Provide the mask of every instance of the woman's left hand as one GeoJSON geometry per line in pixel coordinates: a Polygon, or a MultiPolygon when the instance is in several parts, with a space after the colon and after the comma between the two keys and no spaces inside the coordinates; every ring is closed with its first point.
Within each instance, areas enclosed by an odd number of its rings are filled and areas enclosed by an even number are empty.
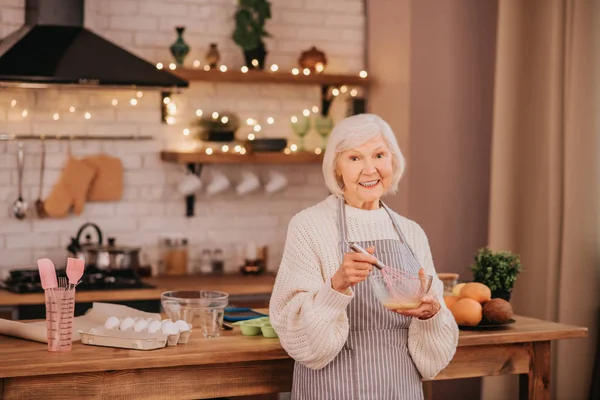
{"type": "Polygon", "coordinates": [[[407,310],[396,310],[396,312],[402,315],[409,317],[415,317],[423,320],[428,319],[432,317],[437,314],[441,307],[440,303],[434,296],[430,295],[426,295],[421,299],[421,303],[418,308],[407,310]]]}

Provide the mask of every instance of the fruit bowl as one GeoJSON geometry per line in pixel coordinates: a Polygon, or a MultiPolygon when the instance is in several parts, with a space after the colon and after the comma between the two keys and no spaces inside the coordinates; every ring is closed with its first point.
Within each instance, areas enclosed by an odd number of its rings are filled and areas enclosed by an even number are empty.
{"type": "Polygon", "coordinates": [[[218,310],[222,322],[222,314],[224,314],[224,309],[228,303],[228,294],[220,291],[201,291],[170,291],[161,293],[161,304],[165,313],[172,321],[183,320],[192,325],[193,328],[198,328],[202,326],[203,310],[218,310]]]}
{"type": "Polygon", "coordinates": [[[433,277],[425,274],[419,275],[396,272],[392,274],[382,274],[375,270],[369,278],[370,284],[376,296],[383,306],[391,310],[406,310],[418,308],[420,306],[422,297],[429,292],[432,283],[433,277]]]}
{"type": "Polygon", "coordinates": [[[487,330],[500,329],[505,328],[515,323],[517,321],[511,317],[507,322],[503,323],[492,323],[487,321],[483,321],[478,324],[473,326],[465,325],[458,325],[459,328],[465,330],[487,330]]]}

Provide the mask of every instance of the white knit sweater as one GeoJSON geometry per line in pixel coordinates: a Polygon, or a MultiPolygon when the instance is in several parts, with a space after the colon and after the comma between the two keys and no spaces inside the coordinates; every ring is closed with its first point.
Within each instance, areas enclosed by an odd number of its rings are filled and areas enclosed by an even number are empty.
{"type": "MultiPolygon", "coordinates": [[[[353,296],[353,291],[343,294],[332,289],[330,279],[342,263],[337,215],[338,198],[332,195],[325,200],[296,214],[290,222],[283,256],[270,302],[270,321],[278,334],[283,347],[292,358],[309,368],[317,370],[323,368],[337,356],[347,339],[349,331],[349,323],[346,309],[353,296]]],[[[427,320],[413,318],[409,326],[408,347],[412,358],[423,379],[432,379],[450,362],[456,350],[458,339],[458,328],[452,315],[443,302],[443,285],[437,277],[426,235],[418,224],[393,212],[408,243],[415,253],[426,272],[434,277],[431,293],[437,296],[441,305],[440,311],[433,317],[427,320]]],[[[363,210],[346,205],[346,216],[349,241],[361,241],[385,239],[398,239],[398,235],[385,209],[363,210]]]]}

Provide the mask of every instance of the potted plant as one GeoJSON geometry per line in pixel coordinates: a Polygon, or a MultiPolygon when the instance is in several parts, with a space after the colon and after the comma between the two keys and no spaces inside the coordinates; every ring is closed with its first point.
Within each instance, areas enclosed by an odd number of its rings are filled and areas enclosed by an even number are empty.
{"type": "Polygon", "coordinates": [[[473,273],[474,281],[482,283],[489,287],[492,293],[492,298],[501,298],[510,302],[511,293],[518,275],[522,268],[519,256],[508,251],[494,252],[486,246],[478,250],[474,257],[474,263],[470,268],[473,273]]]}
{"type": "Polygon", "coordinates": [[[195,121],[195,125],[200,128],[197,137],[201,140],[205,141],[224,142],[232,142],[235,138],[235,133],[239,126],[239,118],[235,114],[227,112],[221,113],[214,113],[211,115],[205,115],[195,121]]]}
{"type": "Polygon", "coordinates": [[[263,38],[271,36],[265,29],[266,20],[271,18],[271,3],[267,0],[239,0],[238,4],[238,8],[235,15],[235,29],[232,36],[235,43],[241,47],[244,52],[246,66],[250,69],[255,68],[264,69],[264,63],[267,52],[263,38]]]}

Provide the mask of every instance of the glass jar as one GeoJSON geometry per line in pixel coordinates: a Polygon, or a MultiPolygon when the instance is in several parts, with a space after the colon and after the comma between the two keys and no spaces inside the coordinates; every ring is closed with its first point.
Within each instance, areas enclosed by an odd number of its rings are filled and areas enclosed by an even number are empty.
{"type": "Polygon", "coordinates": [[[224,270],[224,264],[223,251],[219,248],[218,248],[214,250],[212,261],[212,273],[217,274],[223,274],[224,270]]]}
{"type": "Polygon", "coordinates": [[[167,275],[185,275],[188,271],[188,239],[184,237],[172,235],[174,236],[165,236],[161,238],[160,247],[160,253],[161,267],[159,273],[167,275]]]}
{"type": "Polygon", "coordinates": [[[444,289],[444,295],[447,296],[445,295],[451,296],[452,294],[452,290],[457,283],[459,278],[459,274],[455,273],[438,273],[438,278],[442,281],[444,289]]]}
{"type": "Polygon", "coordinates": [[[199,269],[198,273],[203,274],[211,274],[213,271],[211,252],[209,249],[204,249],[201,254],[199,269]]]}

